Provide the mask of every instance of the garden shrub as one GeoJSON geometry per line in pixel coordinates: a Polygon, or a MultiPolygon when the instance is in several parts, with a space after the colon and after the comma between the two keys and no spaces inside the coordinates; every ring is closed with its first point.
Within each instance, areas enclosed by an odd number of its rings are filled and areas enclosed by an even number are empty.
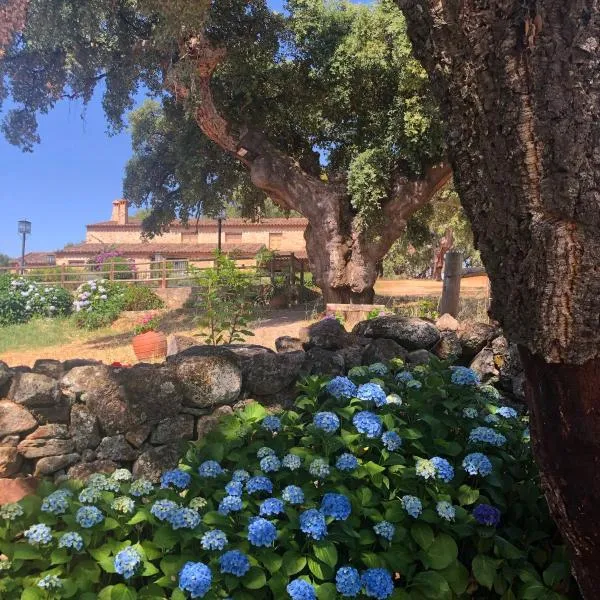
{"type": "Polygon", "coordinates": [[[126,289],[124,285],[104,279],[86,281],[78,287],[75,294],[76,298],[73,305],[75,313],[74,317],[77,326],[90,330],[108,326],[117,319],[123,308],[126,289]]]}
{"type": "Polygon", "coordinates": [[[151,289],[145,286],[130,285],[124,291],[123,310],[130,311],[142,311],[163,308],[165,305],[162,299],[151,289]]]}
{"type": "Polygon", "coordinates": [[[85,488],[72,481],[57,491],[44,482],[37,495],[0,509],[0,550],[7,558],[1,564],[0,592],[11,598],[146,599],[172,598],[322,600],[356,598],[409,600],[482,599],[560,599],[577,597],[560,537],[549,515],[532,458],[526,419],[510,407],[499,406],[496,389],[478,385],[475,373],[461,366],[452,370],[437,362],[407,372],[399,361],[352,369],[348,377],[307,379],[293,409],[273,416],[255,402],[221,421],[219,428],[188,449],[180,468],[163,474],[160,487],[143,480],[132,482],[128,470],[90,477],[85,488]]]}
{"type": "Polygon", "coordinates": [[[64,288],[46,285],[21,277],[14,277],[4,274],[0,279],[0,326],[26,322],[35,317],[50,317],[65,316],[71,312],[72,298],[71,293],[64,288]]]}

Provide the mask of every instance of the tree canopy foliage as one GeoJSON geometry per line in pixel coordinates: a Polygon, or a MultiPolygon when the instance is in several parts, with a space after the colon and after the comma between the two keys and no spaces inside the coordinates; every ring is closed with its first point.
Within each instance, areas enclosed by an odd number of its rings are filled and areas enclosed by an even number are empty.
{"type": "Polygon", "coordinates": [[[64,97],[90,100],[95,87],[103,80],[103,104],[111,130],[122,129],[124,114],[133,106],[135,94],[142,89],[161,96],[163,107],[148,103],[131,115],[135,157],[129,168],[126,189],[133,199],[152,198],[158,219],[170,217],[175,209],[203,202],[210,212],[219,197],[241,186],[249,205],[262,202],[265,196],[251,187],[247,173],[235,159],[215,146],[198,129],[193,117],[196,105],[203,100],[196,90],[196,67],[185,52],[185,44],[201,33],[228,52],[212,81],[214,100],[228,122],[241,129],[249,127],[265,132],[278,149],[292,157],[306,171],[327,180],[348,176],[348,188],[356,213],[367,223],[375,222],[379,207],[391,196],[394,177],[399,171],[408,176],[422,174],[427,164],[441,158],[442,147],[439,118],[430,97],[426,75],[411,54],[403,16],[391,1],[383,0],[371,6],[339,1],[289,0],[285,15],[270,10],[264,0],[227,0],[215,3],[179,0],[90,0],[74,3],[64,0],[31,0],[25,29],[8,49],[0,68],[5,83],[3,98],[10,94],[16,105],[6,113],[2,128],[8,140],[30,151],[39,140],[35,119],[64,97]],[[163,94],[174,91],[172,80],[190,91],[186,98],[163,94]]]}

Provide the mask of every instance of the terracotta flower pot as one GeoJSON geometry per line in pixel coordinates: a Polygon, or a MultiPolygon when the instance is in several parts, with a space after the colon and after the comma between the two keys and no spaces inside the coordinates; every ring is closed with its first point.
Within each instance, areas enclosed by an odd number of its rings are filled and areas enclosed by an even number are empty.
{"type": "Polygon", "coordinates": [[[134,352],[138,360],[154,358],[162,358],[166,357],[167,351],[167,339],[164,333],[154,331],[150,331],[145,333],[134,336],[132,340],[132,344],[134,352]]]}

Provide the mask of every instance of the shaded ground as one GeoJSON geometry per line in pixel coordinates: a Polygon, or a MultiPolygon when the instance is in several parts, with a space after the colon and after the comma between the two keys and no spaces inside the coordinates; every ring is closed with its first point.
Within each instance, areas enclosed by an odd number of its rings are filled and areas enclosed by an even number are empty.
{"type": "MultiPolygon", "coordinates": [[[[105,330],[96,336],[86,334],[86,338],[62,344],[47,345],[42,338],[36,344],[34,340],[27,349],[10,350],[0,353],[0,359],[11,365],[31,365],[39,358],[51,358],[61,360],[73,358],[87,358],[101,360],[106,363],[116,362],[129,363],[137,362],[131,347],[133,323],[140,318],[138,312],[121,317],[109,331],[105,330]]],[[[441,282],[425,280],[381,280],[376,285],[377,302],[397,309],[401,308],[403,314],[422,315],[424,306],[435,307],[441,291],[441,282]]],[[[267,312],[254,326],[255,336],[248,339],[248,342],[274,348],[275,339],[283,335],[297,337],[301,328],[320,318],[322,309],[316,302],[302,307],[267,312]]],[[[471,277],[462,280],[463,314],[459,316],[484,320],[487,303],[487,277],[471,277]]],[[[191,311],[177,310],[164,313],[161,319],[161,331],[193,336],[195,325],[191,311]]]]}

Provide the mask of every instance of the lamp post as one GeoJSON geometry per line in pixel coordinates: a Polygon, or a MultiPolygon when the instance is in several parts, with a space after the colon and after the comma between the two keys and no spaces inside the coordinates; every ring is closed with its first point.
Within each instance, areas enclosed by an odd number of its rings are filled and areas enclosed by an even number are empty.
{"type": "Polygon", "coordinates": [[[23,219],[23,220],[18,221],[18,231],[22,236],[21,264],[21,275],[25,274],[24,273],[25,263],[25,252],[26,236],[31,233],[31,222],[27,220],[23,219]]]}
{"type": "Polygon", "coordinates": [[[218,231],[218,253],[220,254],[222,250],[222,224],[223,222],[226,218],[226,214],[224,210],[222,210],[218,213],[217,217],[218,231]]]}

